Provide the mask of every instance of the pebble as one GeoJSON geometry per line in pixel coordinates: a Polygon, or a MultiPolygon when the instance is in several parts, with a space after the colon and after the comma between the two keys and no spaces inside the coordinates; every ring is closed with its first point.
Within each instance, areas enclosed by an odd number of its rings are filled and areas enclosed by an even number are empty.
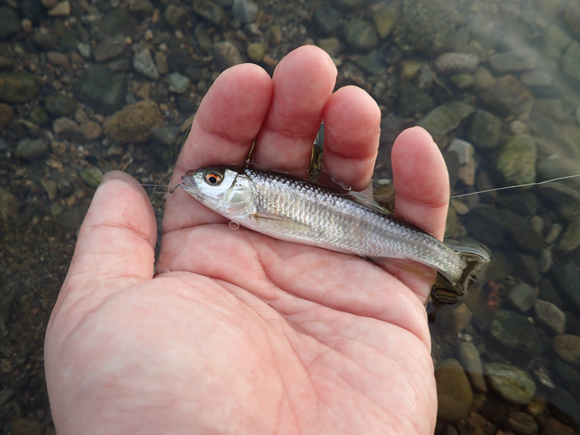
{"type": "Polygon", "coordinates": [[[461,53],[445,53],[437,58],[435,61],[435,66],[437,71],[442,74],[448,74],[448,75],[461,73],[474,72],[478,66],[479,60],[477,56],[471,54],[461,53]]]}
{"type": "Polygon", "coordinates": [[[377,45],[378,41],[378,35],[372,23],[366,20],[359,18],[353,18],[345,24],[342,30],[346,44],[356,50],[366,51],[377,45]]]}
{"type": "Polygon", "coordinates": [[[120,74],[114,74],[104,65],[97,64],[90,66],[86,72],[80,78],[75,87],[75,94],[78,100],[100,113],[109,114],[119,110],[124,104],[128,86],[128,81],[126,77],[120,74]]]}
{"type": "Polygon", "coordinates": [[[476,70],[474,74],[474,81],[473,86],[476,91],[480,92],[492,88],[496,84],[496,80],[489,70],[485,68],[480,66],[476,70]]]}
{"type": "Polygon", "coordinates": [[[528,135],[515,135],[507,144],[502,147],[497,157],[496,168],[506,185],[511,185],[532,183],[536,181],[536,165],[537,151],[536,144],[532,137],[528,135]]]}
{"type": "Polygon", "coordinates": [[[549,87],[552,83],[552,77],[549,73],[542,71],[530,71],[524,73],[521,78],[524,85],[531,87],[549,87]]]}
{"type": "Polygon", "coordinates": [[[528,404],[534,396],[536,389],[535,383],[529,374],[515,367],[506,364],[498,363],[487,363],[484,367],[485,377],[490,387],[503,399],[511,403],[522,405],[528,404]]]}
{"type": "Polygon", "coordinates": [[[65,1],[58,3],[52,8],[48,11],[48,15],[52,17],[56,17],[69,16],[71,12],[71,7],[69,2],[68,1],[65,1]]]}
{"type": "Polygon", "coordinates": [[[5,38],[11,36],[20,32],[21,28],[20,18],[18,13],[10,8],[4,7],[0,7],[0,38],[5,38]]]}
{"type": "Polygon", "coordinates": [[[553,348],[557,355],[565,361],[577,367],[580,367],[580,336],[573,335],[569,334],[562,334],[555,336],[552,340],[552,344],[553,348]]]}
{"type": "Polygon", "coordinates": [[[93,51],[94,58],[98,62],[100,62],[111,59],[119,55],[124,52],[126,45],[127,47],[126,37],[122,35],[117,35],[112,38],[108,38],[96,45],[93,51]]]}
{"type": "Polygon", "coordinates": [[[186,26],[188,18],[189,13],[187,7],[177,6],[173,4],[169,4],[166,9],[164,15],[165,20],[171,27],[175,29],[179,29],[186,26]]]}
{"type": "Polygon", "coordinates": [[[546,244],[551,244],[555,242],[558,238],[562,232],[563,228],[560,224],[556,223],[555,223],[549,229],[545,239],[546,244]]]}
{"type": "Polygon", "coordinates": [[[225,26],[228,20],[226,15],[222,7],[215,3],[211,1],[207,0],[198,0],[193,3],[192,8],[194,12],[211,22],[217,24],[221,26],[225,26]]]}
{"type": "Polygon", "coordinates": [[[58,0],[41,0],[42,5],[46,8],[49,9],[53,8],[58,2],[58,0]]]}
{"type": "Polygon", "coordinates": [[[484,103],[491,107],[503,116],[514,115],[518,116],[530,112],[534,101],[533,97],[527,89],[513,75],[506,75],[497,80],[493,86],[485,91],[482,95],[484,103]]]}
{"type": "Polygon", "coordinates": [[[438,407],[437,414],[438,418],[448,421],[456,421],[466,417],[470,410],[473,400],[473,393],[466,375],[460,363],[454,359],[446,359],[440,363],[435,371],[435,376],[437,388],[438,407]]]}
{"type": "Polygon", "coordinates": [[[344,49],[343,45],[339,39],[335,37],[330,37],[328,38],[322,38],[317,41],[317,46],[324,50],[330,57],[334,58],[344,49]]]}
{"type": "Polygon", "coordinates": [[[54,65],[60,66],[65,69],[69,69],[70,68],[70,64],[68,56],[64,54],[56,52],[48,52],[47,54],[47,58],[48,62],[54,65]]]}
{"type": "Polygon", "coordinates": [[[321,6],[315,10],[313,18],[317,29],[319,32],[325,35],[329,35],[335,32],[339,25],[340,14],[337,10],[329,6],[321,6]]]}
{"type": "Polygon", "coordinates": [[[458,304],[442,306],[438,313],[437,323],[442,329],[452,334],[456,334],[462,331],[469,323],[472,317],[472,313],[468,307],[463,303],[458,304]]]}
{"type": "Polygon", "coordinates": [[[479,353],[473,343],[469,342],[461,342],[458,347],[458,351],[459,359],[471,382],[472,386],[481,392],[487,392],[487,387],[483,375],[483,369],[479,353]]]}
{"type": "Polygon", "coordinates": [[[92,53],[91,46],[90,44],[84,43],[78,43],[77,45],[77,49],[83,58],[88,59],[90,58],[92,53]]]}
{"type": "Polygon", "coordinates": [[[539,337],[534,327],[525,316],[509,311],[501,310],[496,313],[493,323],[490,328],[490,333],[493,338],[506,353],[508,357],[523,361],[527,361],[538,354],[540,351],[540,344],[539,337]]]}
{"type": "Polygon", "coordinates": [[[63,229],[67,231],[75,231],[79,228],[83,221],[85,216],[88,209],[88,205],[83,205],[76,207],[62,213],[56,221],[57,225],[58,225],[63,229]]]}
{"type": "Polygon", "coordinates": [[[540,45],[543,49],[543,54],[554,59],[559,59],[570,44],[572,40],[566,31],[557,25],[553,24],[550,24],[543,29],[539,38],[540,45]]]}
{"type": "MultiPolygon", "coordinates": [[[[557,409],[559,414],[573,425],[574,423],[577,427],[580,426],[580,404],[562,387],[558,386],[552,393],[549,399],[551,407],[557,409]]],[[[542,434],[545,435],[545,430],[542,434]]],[[[562,435],[560,432],[558,435],[562,435]]]]}
{"type": "Polygon", "coordinates": [[[448,147],[448,151],[454,151],[458,154],[459,162],[462,166],[463,165],[473,161],[474,153],[473,145],[466,141],[459,139],[453,139],[448,147]]]}
{"type": "Polygon", "coordinates": [[[457,88],[461,90],[466,89],[473,85],[474,83],[474,78],[472,75],[468,74],[458,74],[450,77],[450,82],[454,84],[457,88]]]}
{"type": "Polygon", "coordinates": [[[48,97],[45,102],[45,106],[47,111],[50,115],[55,117],[66,116],[73,113],[76,109],[78,104],[75,99],[67,95],[57,94],[59,95],[52,95],[48,97]]]}
{"type": "Polygon", "coordinates": [[[40,139],[34,140],[28,139],[24,139],[18,143],[15,154],[16,158],[23,160],[33,160],[45,156],[49,151],[49,144],[45,141],[40,139]]]}
{"type": "Polygon", "coordinates": [[[16,220],[18,215],[19,203],[18,199],[15,195],[8,191],[0,188],[0,215],[4,221],[12,220],[16,220]]]}
{"type": "Polygon", "coordinates": [[[553,417],[549,417],[548,420],[544,426],[542,431],[542,435],[576,435],[576,432],[571,428],[553,417]]]}
{"type": "Polygon", "coordinates": [[[171,126],[165,126],[152,130],[148,137],[156,143],[165,146],[172,146],[175,142],[179,129],[179,127],[171,126]]]}
{"type": "Polygon", "coordinates": [[[490,63],[495,70],[501,73],[507,72],[531,70],[537,67],[538,61],[538,57],[535,51],[529,48],[520,48],[508,52],[495,54],[489,59],[490,63]]]}
{"type": "Polygon", "coordinates": [[[156,51],[154,58],[155,64],[157,69],[161,75],[167,75],[169,72],[169,70],[166,57],[164,53],[160,51],[158,51],[157,53],[156,51]]]}
{"type": "Polygon", "coordinates": [[[0,73],[0,102],[11,103],[24,103],[36,98],[42,86],[42,81],[38,76],[25,72],[9,72],[5,73],[0,73]]]}
{"type": "Polygon", "coordinates": [[[399,18],[399,8],[395,5],[389,5],[380,8],[375,12],[374,12],[372,17],[377,31],[380,38],[383,39],[389,36],[392,30],[396,24],[399,18]]]}
{"type": "Polygon", "coordinates": [[[566,252],[571,252],[575,250],[580,244],[580,214],[576,214],[568,224],[562,235],[561,239],[557,246],[559,251],[566,252]]]}
{"type": "Polygon", "coordinates": [[[45,178],[41,180],[41,183],[47,193],[49,200],[52,201],[57,198],[58,194],[58,190],[56,182],[50,179],[45,178]]]}
{"type": "Polygon", "coordinates": [[[242,23],[250,23],[255,21],[258,15],[259,10],[257,4],[251,0],[234,0],[232,10],[234,17],[242,23]]]}
{"type": "Polygon", "coordinates": [[[103,173],[99,168],[95,166],[90,166],[92,167],[83,168],[80,173],[80,177],[85,183],[91,187],[96,188],[98,187],[103,177],[103,173]]]}
{"type": "Polygon", "coordinates": [[[246,51],[250,59],[254,62],[260,62],[263,58],[266,52],[268,45],[264,43],[255,42],[257,43],[253,43],[249,44],[246,51]]]}
{"type": "Polygon", "coordinates": [[[104,128],[105,134],[110,141],[120,144],[145,142],[148,138],[150,131],[163,126],[163,120],[159,108],[155,102],[148,100],[127,106],[107,119],[104,124],[104,128]]]}
{"type": "Polygon", "coordinates": [[[535,306],[536,318],[540,324],[546,325],[551,332],[557,334],[565,334],[566,317],[564,313],[553,303],[541,300],[536,300],[535,306]]]}
{"type": "Polygon", "coordinates": [[[551,250],[546,248],[547,249],[543,249],[538,260],[539,270],[541,273],[545,273],[549,271],[552,264],[553,259],[552,252],[551,250]]]}
{"type": "Polygon", "coordinates": [[[27,19],[23,19],[21,22],[21,26],[23,31],[28,34],[31,34],[33,31],[33,24],[31,20],[27,19]]]}
{"type": "Polygon", "coordinates": [[[402,85],[396,104],[397,112],[402,116],[407,116],[419,113],[424,113],[432,108],[435,104],[432,98],[427,93],[420,90],[419,88],[412,84],[402,85]]]}
{"type": "Polygon", "coordinates": [[[538,430],[538,426],[536,422],[532,416],[526,413],[517,411],[511,411],[508,418],[507,422],[507,426],[513,431],[520,434],[535,434],[538,430]]]}
{"type": "Polygon", "coordinates": [[[160,79],[160,75],[152,58],[150,50],[145,47],[135,53],[133,60],[133,66],[135,70],[148,77],[154,80],[160,79]]]}
{"type": "Polygon", "coordinates": [[[181,74],[177,73],[171,73],[167,78],[169,86],[169,91],[175,93],[182,94],[186,92],[189,88],[190,84],[190,80],[185,76],[181,74]]]}
{"type": "Polygon", "coordinates": [[[439,137],[458,127],[461,121],[473,112],[473,107],[462,102],[454,101],[437,107],[431,111],[422,119],[417,124],[424,128],[434,137],[439,137]]]}
{"type": "Polygon", "coordinates": [[[560,65],[563,72],[570,78],[577,81],[580,81],[580,43],[572,42],[560,60],[560,65]]]}
{"type": "Polygon", "coordinates": [[[476,110],[472,119],[468,133],[468,138],[473,144],[473,145],[482,150],[489,150],[493,149],[497,146],[500,132],[501,130],[501,120],[492,114],[482,110],[476,110]]]}
{"type": "Polygon", "coordinates": [[[224,41],[213,44],[212,48],[215,56],[215,60],[220,70],[224,70],[232,66],[243,63],[243,59],[238,49],[232,42],[228,41],[224,41]]]}
{"type": "Polygon", "coordinates": [[[6,104],[0,103],[0,132],[8,125],[13,118],[14,116],[14,112],[10,105],[6,104]]]}
{"type": "Polygon", "coordinates": [[[534,289],[529,285],[523,282],[517,282],[508,290],[507,294],[508,298],[514,306],[518,308],[523,314],[532,308],[536,302],[537,298],[537,295],[534,289]]]}
{"type": "Polygon", "coordinates": [[[553,266],[551,275],[555,282],[557,288],[564,293],[576,308],[580,310],[580,274],[573,261],[561,266],[553,266]]]}

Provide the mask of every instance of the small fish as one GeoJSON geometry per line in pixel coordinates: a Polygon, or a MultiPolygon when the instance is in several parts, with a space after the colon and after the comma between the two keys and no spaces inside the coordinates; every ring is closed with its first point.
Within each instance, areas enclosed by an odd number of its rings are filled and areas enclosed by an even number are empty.
{"type": "Polygon", "coordinates": [[[475,246],[464,249],[458,246],[453,249],[419,228],[396,218],[383,209],[364,203],[353,195],[280,174],[241,168],[217,166],[188,171],[182,178],[182,188],[207,207],[238,224],[274,238],[318,247],[371,259],[380,262],[386,259],[412,260],[436,270],[438,277],[432,291],[433,297],[442,303],[455,303],[477,279],[490,259],[489,254],[483,248],[475,246]]]}

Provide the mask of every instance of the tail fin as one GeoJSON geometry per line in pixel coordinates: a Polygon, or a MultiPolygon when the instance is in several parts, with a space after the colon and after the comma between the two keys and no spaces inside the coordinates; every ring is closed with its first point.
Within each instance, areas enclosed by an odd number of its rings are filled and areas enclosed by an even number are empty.
{"type": "Polygon", "coordinates": [[[463,295],[479,280],[483,277],[486,268],[490,260],[490,252],[486,247],[471,239],[466,239],[461,241],[446,240],[444,243],[449,247],[453,249],[461,256],[464,261],[466,266],[460,279],[456,282],[449,281],[446,277],[439,273],[437,275],[437,279],[432,288],[432,297],[439,302],[446,304],[452,304],[458,302],[463,295]]]}

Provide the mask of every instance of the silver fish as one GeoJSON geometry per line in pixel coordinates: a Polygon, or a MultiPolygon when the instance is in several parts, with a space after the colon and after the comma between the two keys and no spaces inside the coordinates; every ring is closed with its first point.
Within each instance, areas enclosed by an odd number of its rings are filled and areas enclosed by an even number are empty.
{"type": "Polygon", "coordinates": [[[183,182],[180,186],[201,203],[223,216],[245,227],[277,239],[315,246],[375,260],[390,259],[413,260],[436,270],[438,277],[431,294],[442,303],[456,303],[479,276],[490,257],[484,249],[476,246],[466,249],[453,249],[419,228],[394,217],[383,209],[364,203],[350,194],[283,175],[242,168],[216,166],[188,171],[182,178],[183,182]]]}

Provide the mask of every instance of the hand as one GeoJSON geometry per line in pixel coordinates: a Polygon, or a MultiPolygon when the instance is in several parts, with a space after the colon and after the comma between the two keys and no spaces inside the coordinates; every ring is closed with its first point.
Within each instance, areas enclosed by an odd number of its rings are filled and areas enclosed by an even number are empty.
{"type": "MultiPolygon", "coordinates": [[[[231,230],[225,221],[178,188],[168,200],[164,219],[161,251],[154,277],[155,216],[143,189],[127,174],[116,172],[107,174],[96,193],[79,235],[74,256],[51,318],[46,339],[46,372],[53,418],[59,434],[299,434],[433,434],[436,411],[436,396],[425,307],[430,285],[402,273],[398,279],[366,261],[352,256],[275,240],[245,229],[231,230]]],[[[330,176],[361,190],[370,180],[378,147],[380,111],[370,96],[357,87],[345,87],[332,94],[337,70],[327,55],[316,47],[300,47],[281,61],[272,79],[257,65],[240,65],[223,72],[204,98],[176,167],[172,182],[177,184],[185,171],[211,164],[243,164],[256,136],[255,165],[302,175],[308,169],[311,146],[322,117],[326,126],[324,165],[330,176]]],[[[425,131],[415,127],[401,134],[393,149],[397,215],[442,238],[449,194],[446,168],[436,145],[425,131]]]]}

